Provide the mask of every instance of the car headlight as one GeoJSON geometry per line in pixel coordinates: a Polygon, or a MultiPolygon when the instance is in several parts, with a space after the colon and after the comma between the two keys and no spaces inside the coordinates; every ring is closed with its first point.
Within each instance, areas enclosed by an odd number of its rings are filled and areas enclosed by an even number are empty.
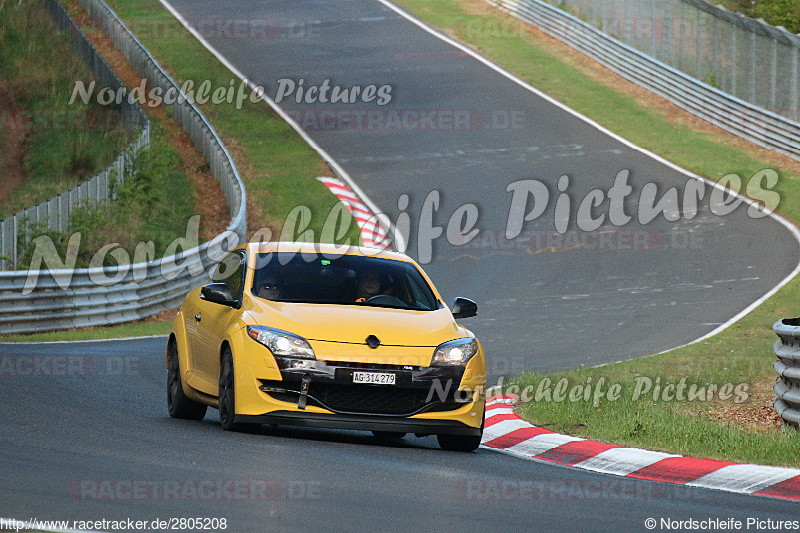
{"type": "Polygon", "coordinates": [[[301,337],[288,332],[272,328],[260,326],[248,326],[247,330],[248,334],[251,338],[267,347],[275,356],[293,357],[307,359],[315,359],[315,355],[312,348],[306,340],[301,337]]]}
{"type": "Polygon", "coordinates": [[[458,339],[444,343],[437,347],[432,358],[431,366],[455,366],[464,365],[478,352],[478,344],[476,340],[471,338],[458,339]]]}

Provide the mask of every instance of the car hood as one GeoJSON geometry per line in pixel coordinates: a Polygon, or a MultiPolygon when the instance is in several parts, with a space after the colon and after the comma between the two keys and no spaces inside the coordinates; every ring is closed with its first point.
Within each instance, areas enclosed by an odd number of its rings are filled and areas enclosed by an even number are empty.
{"type": "Polygon", "coordinates": [[[257,307],[251,315],[256,324],[281,329],[301,336],[311,341],[365,345],[367,337],[376,336],[382,346],[434,347],[444,342],[471,335],[454,321],[449,310],[445,308],[434,311],[415,311],[352,305],[336,305],[265,302],[258,302],[257,307]]]}

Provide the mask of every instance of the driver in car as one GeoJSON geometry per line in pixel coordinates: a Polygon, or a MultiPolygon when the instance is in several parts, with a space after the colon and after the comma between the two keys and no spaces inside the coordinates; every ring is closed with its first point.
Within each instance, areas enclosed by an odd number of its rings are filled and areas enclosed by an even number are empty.
{"type": "Polygon", "coordinates": [[[375,271],[365,271],[358,281],[356,287],[356,303],[362,303],[381,292],[381,287],[382,283],[380,274],[375,271]]]}

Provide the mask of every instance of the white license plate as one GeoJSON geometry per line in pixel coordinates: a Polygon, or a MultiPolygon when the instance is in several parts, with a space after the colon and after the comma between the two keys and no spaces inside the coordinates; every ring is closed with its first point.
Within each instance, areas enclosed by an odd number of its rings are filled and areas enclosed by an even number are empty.
{"type": "Polygon", "coordinates": [[[373,384],[390,385],[395,385],[396,379],[396,375],[392,373],[361,372],[360,372],[353,372],[353,383],[373,384]]]}

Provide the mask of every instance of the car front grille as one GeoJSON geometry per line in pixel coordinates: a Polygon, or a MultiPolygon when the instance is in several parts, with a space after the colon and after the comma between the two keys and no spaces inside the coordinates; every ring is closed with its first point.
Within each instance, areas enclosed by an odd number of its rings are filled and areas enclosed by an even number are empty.
{"type": "MultiPolygon", "coordinates": [[[[462,407],[465,403],[455,401],[454,393],[449,393],[443,400],[436,393],[429,399],[430,390],[426,388],[405,388],[389,386],[365,385],[345,385],[341,384],[312,382],[309,386],[307,405],[315,405],[338,413],[349,414],[368,414],[394,416],[407,416],[424,411],[439,412],[451,411],[462,407]]],[[[298,401],[300,393],[293,386],[286,383],[262,380],[263,384],[272,389],[264,391],[277,400],[293,403],[298,401]]]]}
{"type": "Polygon", "coordinates": [[[387,386],[325,384],[321,383],[312,383],[309,389],[309,395],[316,399],[326,407],[336,412],[348,413],[396,415],[407,415],[415,413],[425,407],[429,394],[429,389],[398,388],[387,386]]]}

